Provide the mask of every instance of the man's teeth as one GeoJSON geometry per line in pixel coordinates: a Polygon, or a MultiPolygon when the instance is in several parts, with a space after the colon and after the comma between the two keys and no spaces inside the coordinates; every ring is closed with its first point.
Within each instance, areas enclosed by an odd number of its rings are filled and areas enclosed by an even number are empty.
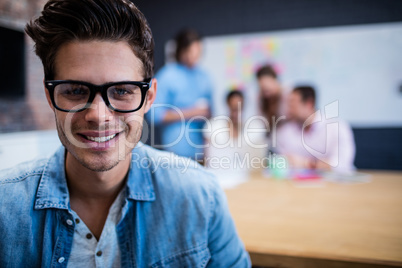
{"type": "Polygon", "coordinates": [[[87,139],[92,141],[99,142],[97,143],[105,142],[110,140],[116,136],[116,134],[114,134],[109,136],[103,137],[96,137],[86,136],[87,139]]]}

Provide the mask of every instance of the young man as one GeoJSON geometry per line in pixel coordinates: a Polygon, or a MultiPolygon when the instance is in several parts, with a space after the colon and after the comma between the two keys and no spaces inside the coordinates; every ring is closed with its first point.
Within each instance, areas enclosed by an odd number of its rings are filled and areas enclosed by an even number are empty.
{"type": "Polygon", "coordinates": [[[172,155],[155,150],[139,142],[144,114],[149,110],[156,96],[157,81],[153,78],[153,38],[145,17],[132,3],[126,0],[51,0],[45,6],[41,16],[26,27],[26,32],[36,43],[36,52],[43,62],[45,74],[44,86],[47,99],[55,115],[59,137],[63,145],[51,158],[23,164],[0,173],[0,267],[246,267],[250,266],[249,258],[237,234],[223,194],[212,177],[192,162],[187,165],[171,162],[172,155]]]}
{"type": "Polygon", "coordinates": [[[287,114],[289,121],[279,128],[276,137],[277,141],[277,152],[287,157],[290,167],[295,168],[333,170],[341,172],[349,172],[355,169],[353,165],[355,150],[355,146],[352,132],[348,124],[336,117],[330,118],[329,114],[321,113],[315,109],[316,97],[315,90],[310,86],[301,86],[295,88],[289,96],[287,114]]]}

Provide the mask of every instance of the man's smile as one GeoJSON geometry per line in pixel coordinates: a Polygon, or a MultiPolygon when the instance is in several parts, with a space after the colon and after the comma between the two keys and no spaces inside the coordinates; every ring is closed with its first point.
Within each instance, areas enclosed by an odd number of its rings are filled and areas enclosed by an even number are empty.
{"type": "Polygon", "coordinates": [[[107,131],[100,131],[102,132],[96,131],[90,131],[78,132],[77,135],[82,138],[81,139],[83,142],[88,143],[106,144],[111,142],[117,139],[120,134],[125,131],[119,131],[115,130],[113,131],[109,130],[107,131]]]}
{"type": "Polygon", "coordinates": [[[101,137],[97,137],[85,136],[83,136],[89,140],[94,141],[99,143],[108,141],[115,137],[116,135],[117,134],[113,134],[113,135],[101,137]]]}

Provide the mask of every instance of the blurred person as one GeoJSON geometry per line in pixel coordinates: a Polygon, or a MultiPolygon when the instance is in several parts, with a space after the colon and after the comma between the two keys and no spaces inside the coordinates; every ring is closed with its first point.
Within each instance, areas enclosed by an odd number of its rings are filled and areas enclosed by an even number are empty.
{"type": "Polygon", "coordinates": [[[293,89],[288,100],[288,110],[287,114],[289,121],[280,126],[276,134],[276,149],[279,154],[286,156],[290,167],[298,169],[310,169],[333,170],[341,172],[348,172],[354,170],[354,165],[355,147],[353,134],[348,124],[336,117],[328,119],[326,114],[320,115],[321,110],[316,111],[316,93],[314,88],[310,86],[300,86],[293,89]],[[332,127],[337,125],[337,130],[332,127]]]}
{"type": "MultiPolygon", "coordinates": [[[[266,149],[263,144],[265,140],[265,126],[261,117],[258,116],[250,118],[246,121],[243,119],[244,99],[243,92],[235,88],[227,94],[226,101],[229,112],[229,116],[217,116],[211,119],[204,129],[204,136],[206,140],[206,145],[205,163],[207,168],[223,171],[221,175],[234,177],[245,176],[247,172],[253,168],[258,168],[261,166],[251,166],[252,159],[258,157],[262,159],[266,149]]],[[[254,159],[255,163],[259,162],[254,159]]]]}
{"type": "Polygon", "coordinates": [[[276,125],[281,123],[281,116],[285,115],[286,105],[286,100],[287,94],[284,89],[279,83],[277,74],[272,65],[264,65],[258,69],[256,75],[258,83],[259,89],[259,104],[261,113],[267,120],[269,124],[269,128],[266,134],[269,136],[276,126],[276,125]]]}
{"type": "Polygon", "coordinates": [[[178,33],[175,39],[176,43],[176,62],[167,64],[157,73],[156,77],[159,85],[157,97],[155,101],[154,116],[149,120],[162,127],[161,136],[161,142],[164,149],[179,155],[202,161],[204,150],[204,146],[202,134],[202,130],[205,120],[211,116],[210,106],[212,102],[212,84],[208,75],[198,64],[202,53],[202,46],[201,37],[194,29],[184,29],[178,33]]]}
{"type": "Polygon", "coordinates": [[[250,260],[238,236],[226,202],[225,196],[213,177],[194,161],[184,162],[185,158],[172,159],[171,154],[159,151],[139,142],[144,116],[154,101],[157,90],[157,81],[153,78],[153,36],[144,15],[128,0],[50,0],[45,6],[39,18],[30,22],[26,27],[27,34],[34,40],[36,53],[42,61],[45,75],[44,82],[46,98],[55,116],[58,135],[63,145],[49,158],[28,162],[0,172],[0,267],[180,267],[250,267],[250,260]]]}

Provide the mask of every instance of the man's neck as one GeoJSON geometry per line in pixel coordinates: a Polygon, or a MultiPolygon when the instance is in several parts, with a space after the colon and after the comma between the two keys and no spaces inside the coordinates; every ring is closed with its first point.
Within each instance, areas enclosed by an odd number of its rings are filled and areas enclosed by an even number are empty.
{"type": "Polygon", "coordinates": [[[107,203],[112,203],[124,185],[126,176],[128,172],[131,158],[128,158],[121,162],[116,166],[110,170],[106,171],[98,172],[90,170],[77,161],[74,156],[67,152],[66,159],[66,173],[69,191],[70,195],[70,199],[77,199],[87,203],[97,202],[100,200],[107,203]]]}
{"type": "Polygon", "coordinates": [[[300,124],[301,128],[304,126],[304,131],[305,131],[309,132],[311,129],[313,123],[315,119],[315,116],[311,116],[315,113],[315,110],[312,110],[309,116],[307,116],[304,118],[300,120],[298,120],[298,124],[300,124]]]}
{"type": "Polygon", "coordinates": [[[85,167],[80,163],[69,153],[66,154],[66,173],[70,197],[70,205],[72,210],[76,212],[81,219],[91,231],[95,237],[99,240],[110,209],[118,194],[124,186],[126,176],[129,169],[131,158],[127,158],[121,162],[109,171],[99,172],[92,171],[85,167]]]}

